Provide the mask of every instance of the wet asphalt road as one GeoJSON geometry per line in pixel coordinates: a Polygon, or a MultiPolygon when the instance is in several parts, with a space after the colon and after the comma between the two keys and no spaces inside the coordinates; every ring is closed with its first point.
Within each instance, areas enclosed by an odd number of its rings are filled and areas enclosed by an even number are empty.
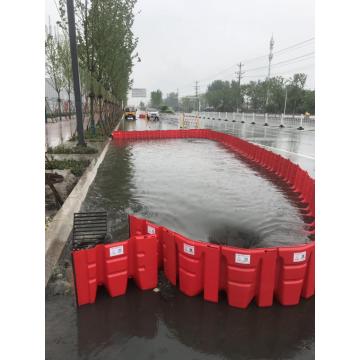
{"type": "Polygon", "coordinates": [[[315,177],[315,130],[298,130],[294,128],[280,128],[277,126],[264,126],[261,124],[252,125],[247,123],[246,124],[236,123],[214,120],[203,120],[202,123],[203,127],[212,128],[219,131],[230,133],[258,144],[267,147],[268,149],[281,155],[300,165],[303,169],[307,170],[312,177],[315,177]]]}
{"type": "MultiPolygon", "coordinates": [[[[270,308],[259,308],[252,304],[246,311],[229,307],[223,295],[219,304],[205,303],[200,295],[189,299],[167,283],[164,278],[159,281],[160,292],[140,291],[131,282],[126,295],[118,298],[109,298],[104,290],[99,290],[96,304],[76,308],[72,295],[46,296],[46,359],[245,359],[314,359],[314,298],[304,301],[293,307],[283,307],[276,304],[270,308]]],[[[177,146],[173,141],[164,141],[161,146],[155,142],[119,144],[113,143],[82,207],[83,211],[107,209],[109,216],[110,227],[113,238],[127,239],[126,214],[131,211],[173,228],[187,235],[207,241],[212,233],[209,224],[217,221],[220,230],[230,225],[222,219],[230,219],[231,226],[239,218],[231,210],[244,192],[241,187],[231,182],[232,178],[241,179],[242,186],[248,186],[247,180],[255,187],[260,199],[269,199],[263,202],[263,214],[258,209],[251,213],[251,206],[257,207],[256,195],[253,203],[244,201],[244,210],[248,215],[245,222],[264,240],[270,233],[277,234],[278,229],[291,224],[293,229],[300,224],[296,208],[282,191],[268,179],[257,175],[223,149],[205,141],[185,142],[177,146]],[[206,163],[205,168],[196,169],[201,173],[210,171],[209,153],[215,154],[213,171],[219,173],[219,183],[225,191],[212,197],[213,207],[218,207],[217,212],[208,214],[202,221],[196,221],[207,204],[201,202],[200,189],[196,187],[196,172],[190,176],[190,184],[182,187],[184,202],[179,198],[167,206],[162,205],[175,190],[171,187],[161,192],[169,176],[169,183],[174,184],[176,171],[171,171],[172,157],[157,157],[161,149],[170,154],[172,148],[179,161],[179,167],[185,172],[184,165],[198,167],[197,159],[206,163]],[[285,208],[286,215],[277,220],[268,215],[285,208]],[[156,175],[150,178],[153,157],[157,160],[156,175]],[[237,170],[232,176],[224,177],[220,175],[237,170]],[[168,171],[163,175],[158,164],[168,171]],[[227,206],[222,207],[220,199],[224,199],[227,206]],[[233,164],[239,162],[236,170],[233,164]],[[186,211],[193,203],[191,211],[186,211]]],[[[312,173],[314,168],[313,153],[314,133],[242,124],[233,128],[231,124],[204,124],[215,129],[240,135],[252,141],[277,149],[312,173]]],[[[177,122],[165,119],[158,124],[141,120],[131,123],[122,123],[121,127],[127,130],[158,128],[177,128],[177,122]]],[[[212,185],[211,181],[202,191],[211,195],[212,185]]],[[[300,228],[295,232],[294,243],[301,240],[300,228]]],[[[183,176],[179,178],[179,186],[187,179],[183,176]]],[[[267,238],[269,246],[274,237],[267,238]]]]}

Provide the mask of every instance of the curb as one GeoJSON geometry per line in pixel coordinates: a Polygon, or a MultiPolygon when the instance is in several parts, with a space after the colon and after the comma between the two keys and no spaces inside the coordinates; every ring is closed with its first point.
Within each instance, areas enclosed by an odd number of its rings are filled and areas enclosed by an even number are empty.
{"type": "MultiPolygon", "coordinates": [[[[83,174],[74,188],[65,201],[62,207],[57,213],[45,233],[45,287],[46,287],[51,276],[53,270],[58,261],[71,233],[72,229],[73,216],[74,212],[78,212],[97,173],[97,171],[107,152],[112,139],[110,137],[105,143],[103,150],[97,158],[92,160],[90,164],[83,174]]],[[[114,130],[117,130],[120,124],[120,120],[119,122],[114,130]]]]}

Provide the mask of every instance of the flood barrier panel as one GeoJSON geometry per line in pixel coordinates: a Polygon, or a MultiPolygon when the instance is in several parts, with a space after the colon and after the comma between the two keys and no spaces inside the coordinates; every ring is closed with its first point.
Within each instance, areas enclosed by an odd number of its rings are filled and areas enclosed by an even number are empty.
{"type": "Polygon", "coordinates": [[[158,273],[157,262],[157,239],[156,235],[140,235],[130,237],[128,240],[109,244],[99,244],[93,247],[85,249],[76,249],[72,251],[72,257],[78,306],[95,302],[97,290],[98,286],[105,286],[109,295],[113,297],[125,294],[127,287],[128,278],[133,278],[140,289],[145,290],[152,289],[157,286],[158,273]]]}
{"type": "MultiPolygon", "coordinates": [[[[139,288],[144,290],[156,287],[158,270],[163,269],[165,275],[171,284],[179,286],[180,291],[189,296],[203,295],[206,301],[218,302],[221,290],[226,293],[229,305],[239,308],[245,308],[254,300],[259,307],[271,306],[275,298],[281,305],[296,305],[302,298],[309,298],[315,294],[315,241],[299,246],[258,249],[245,249],[217,245],[189,239],[182,235],[144,219],[129,215],[129,240],[110,244],[99,244],[91,248],[72,251],[78,304],[94,303],[96,296],[97,287],[101,285],[106,287],[110,296],[123,295],[126,291],[128,278],[133,278],[139,288]]],[[[302,213],[310,218],[308,234],[314,236],[315,230],[315,182],[306,171],[282,156],[242,139],[226,134],[208,129],[179,130],[114,131],[111,136],[115,139],[140,140],[179,138],[202,138],[220,142],[242,157],[276,177],[291,191],[299,203],[303,204],[302,213]]]]}
{"type": "MultiPolygon", "coordinates": [[[[160,227],[162,236],[163,271],[166,277],[174,286],[178,285],[181,292],[188,296],[195,296],[202,293],[204,300],[218,303],[220,291],[226,292],[228,304],[238,308],[247,308],[253,300],[260,307],[267,307],[272,305],[275,298],[281,305],[297,305],[302,297],[308,298],[314,295],[315,266],[314,249],[314,242],[304,245],[273,248],[246,249],[213,244],[190,239],[165,227],[160,227]]],[[[134,227],[143,229],[143,235],[148,232],[147,227],[139,224],[148,224],[148,221],[131,215],[129,221],[134,227]]]]}

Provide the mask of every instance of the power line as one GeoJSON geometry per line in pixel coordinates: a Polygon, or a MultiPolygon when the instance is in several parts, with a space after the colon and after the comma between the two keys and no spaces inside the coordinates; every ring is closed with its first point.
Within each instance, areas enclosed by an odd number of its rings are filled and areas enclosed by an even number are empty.
{"type": "MultiPolygon", "coordinates": [[[[272,64],[272,66],[277,66],[284,63],[291,62],[294,60],[306,57],[314,54],[314,52],[310,52],[310,53],[305,54],[289,59],[276,63],[272,64]]],[[[256,70],[265,69],[269,67],[267,66],[260,66],[262,67],[251,68],[248,70],[246,71],[249,72],[256,70]]]]}
{"type": "Polygon", "coordinates": [[[283,49],[279,50],[275,52],[274,53],[274,54],[278,54],[293,48],[298,47],[302,47],[299,45],[303,45],[309,42],[314,40],[316,38],[314,37],[309,39],[293,45],[283,49]]]}
{"type": "MultiPolygon", "coordinates": [[[[285,48],[281,49],[277,51],[273,52],[273,54],[279,54],[287,51],[288,50],[299,47],[301,47],[309,42],[314,40],[315,39],[313,36],[312,38],[305,40],[301,42],[297,43],[285,48]]],[[[247,62],[248,63],[255,60],[267,58],[268,56],[268,54],[264,55],[252,58],[243,60],[243,62],[247,62]]]]}
{"type": "MultiPolygon", "coordinates": [[[[281,61],[277,63],[271,64],[271,67],[279,67],[290,64],[310,59],[315,52],[311,52],[299,56],[281,61]]],[[[263,66],[248,69],[246,73],[252,72],[256,70],[262,70],[270,67],[267,65],[263,66]]],[[[248,75],[243,76],[247,78],[250,77],[258,77],[255,75],[252,76],[248,75]]],[[[199,83],[203,83],[206,81],[199,81],[199,83]]],[[[235,65],[239,66],[239,63],[235,65]]],[[[185,87],[184,85],[183,90],[185,87]]],[[[272,53],[275,54],[275,53],[276,52],[272,53]]]]}
{"type": "MultiPolygon", "coordinates": [[[[303,69],[307,69],[314,66],[312,65],[314,64],[309,64],[299,68],[299,67],[294,68],[278,72],[273,73],[272,76],[272,77],[279,76],[290,73],[294,73],[295,71],[299,71],[303,69]]],[[[253,78],[257,79],[266,78],[268,74],[264,73],[263,74],[253,75],[244,76],[244,78],[248,79],[253,78]]]]}
{"type": "MultiPolygon", "coordinates": [[[[273,64],[272,63],[272,67],[276,66],[277,67],[282,67],[295,64],[298,63],[308,60],[312,59],[314,52],[306,54],[284,61],[283,61],[273,64]]],[[[266,69],[267,67],[268,66],[264,66],[257,68],[253,68],[246,71],[247,74],[241,76],[241,79],[257,78],[258,79],[267,77],[267,73],[249,75],[250,70],[259,69],[266,69]]],[[[293,70],[286,70],[288,71],[277,72],[272,75],[274,76],[278,76],[293,70]]],[[[309,64],[305,66],[309,67],[311,65],[309,64]]],[[[238,75],[238,72],[235,73],[238,75]]],[[[301,69],[303,68],[305,67],[301,67],[301,69]]],[[[295,68],[298,69],[300,68],[295,68]]]]}
{"type": "MultiPolygon", "coordinates": [[[[274,56],[276,54],[280,54],[298,47],[301,47],[314,40],[316,38],[314,37],[302,41],[294,44],[274,52],[273,51],[274,56]]],[[[200,79],[199,82],[202,83],[207,80],[212,79],[217,76],[233,68],[233,67],[239,65],[236,63],[212,75],[205,78],[200,79]]],[[[242,60],[243,63],[247,63],[251,62],[255,60],[267,58],[268,54],[267,55],[263,55],[255,57],[242,60]]],[[[183,88],[184,88],[191,85],[191,83],[183,86],[183,88]]],[[[264,68],[265,67],[260,67],[260,68],[264,68]]],[[[267,67],[266,65],[265,68],[267,67]]]]}
{"type": "Polygon", "coordinates": [[[309,58],[314,57],[311,55],[314,55],[314,52],[310,52],[310,53],[305,54],[294,58],[283,61],[273,64],[273,66],[277,66],[282,64],[286,64],[294,61],[295,60],[300,59],[305,60],[307,60],[302,58],[309,57],[309,58]]]}

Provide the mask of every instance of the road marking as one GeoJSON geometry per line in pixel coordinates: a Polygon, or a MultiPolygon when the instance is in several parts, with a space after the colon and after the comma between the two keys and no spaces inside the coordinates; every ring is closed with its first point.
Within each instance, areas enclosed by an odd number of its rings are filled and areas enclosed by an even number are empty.
{"type": "Polygon", "coordinates": [[[279,148],[277,148],[260,144],[257,143],[257,145],[267,148],[291,154],[302,157],[307,158],[313,160],[315,160],[315,157],[309,155],[298,153],[293,152],[289,151],[279,148]]]}

